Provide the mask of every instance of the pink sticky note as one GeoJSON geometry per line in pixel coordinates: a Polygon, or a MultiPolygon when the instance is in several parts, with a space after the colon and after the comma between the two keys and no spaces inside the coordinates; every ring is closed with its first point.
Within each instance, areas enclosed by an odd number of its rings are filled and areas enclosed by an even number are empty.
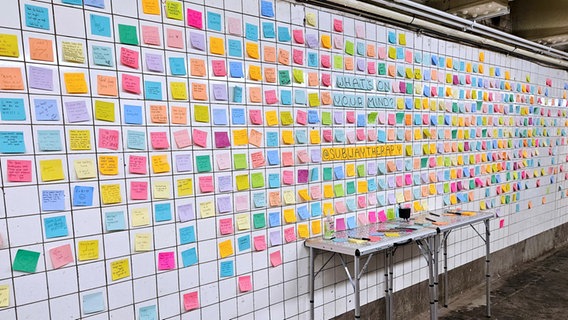
{"type": "Polygon", "coordinates": [[[158,27],[152,26],[142,26],[142,36],[144,44],[160,46],[160,36],[158,27]]]}
{"type": "Polygon", "coordinates": [[[264,166],[266,162],[265,161],[264,155],[262,151],[258,151],[258,152],[251,153],[251,158],[254,170],[255,169],[264,166]]]}
{"type": "Polygon", "coordinates": [[[325,142],[332,142],[333,138],[332,134],[332,130],[330,129],[324,129],[323,132],[323,137],[325,142]]]}
{"type": "Polygon", "coordinates": [[[167,149],[169,148],[169,144],[167,134],[166,132],[150,132],[150,138],[152,146],[155,149],[167,149]]]}
{"type": "Polygon", "coordinates": [[[125,47],[122,47],[120,51],[120,63],[124,65],[134,69],[138,69],[139,67],[139,54],[137,51],[129,49],[125,47]]]}
{"type": "Polygon", "coordinates": [[[293,29],[293,37],[295,42],[299,44],[304,44],[304,37],[303,30],[299,29],[295,29],[294,31],[293,29]]]}
{"type": "Polygon", "coordinates": [[[356,132],[357,140],[360,141],[364,141],[365,139],[365,129],[357,129],[357,134],[356,132]]]}
{"type": "Polygon", "coordinates": [[[60,246],[50,249],[49,252],[50,258],[54,269],[57,269],[69,263],[73,263],[73,256],[70,244],[60,246]]]}
{"type": "Polygon", "coordinates": [[[343,25],[342,20],[338,19],[334,19],[333,21],[334,31],[339,32],[343,32],[343,25]]]}
{"type": "Polygon", "coordinates": [[[378,212],[378,218],[380,222],[384,222],[387,221],[387,218],[384,210],[382,210],[378,212]]]}
{"type": "Polygon", "coordinates": [[[182,49],[184,48],[184,40],[183,33],[181,30],[173,29],[166,29],[166,45],[171,48],[182,49]]]}
{"type": "Polygon", "coordinates": [[[353,111],[348,111],[346,115],[347,122],[350,123],[355,123],[355,112],[353,111]]]}
{"type": "Polygon", "coordinates": [[[239,288],[240,292],[247,292],[252,290],[252,287],[251,276],[249,275],[245,276],[241,276],[238,278],[239,288]]]}
{"type": "Polygon", "coordinates": [[[188,311],[200,308],[199,307],[198,293],[196,290],[195,292],[191,292],[183,295],[184,304],[184,308],[187,312],[188,311]]]}
{"type": "Polygon", "coordinates": [[[327,73],[322,73],[321,76],[322,76],[321,80],[323,85],[326,87],[330,87],[331,85],[331,74],[327,73]]]}
{"type": "Polygon", "coordinates": [[[99,144],[98,143],[99,148],[102,148],[114,150],[118,150],[119,138],[119,132],[116,130],[112,130],[104,129],[100,128],[98,136],[99,144]]]}
{"type": "Polygon", "coordinates": [[[214,133],[215,143],[215,147],[217,148],[221,148],[230,147],[231,145],[229,138],[228,133],[224,131],[220,131],[222,132],[216,132],[214,133]]]}
{"type": "Polygon", "coordinates": [[[330,68],[331,66],[331,60],[330,55],[321,55],[321,63],[322,67],[326,68],[330,68]]]}
{"type": "Polygon", "coordinates": [[[296,121],[297,123],[302,125],[306,125],[307,121],[307,114],[306,112],[301,110],[297,110],[296,117],[296,121]]]}
{"type": "Polygon", "coordinates": [[[173,132],[174,140],[176,143],[177,148],[182,149],[187,147],[191,145],[191,141],[188,130],[187,129],[184,129],[173,132]]]}
{"type": "Polygon", "coordinates": [[[280,253],[280,250],[270,253],[270,261],[272,266],[275,267],[276,267],[282,264],[281,252],[280,253]]]}
{"type": "Polygon", "coordinates": [[[290,170],[284,170],[282,173],[282,180],[283,184],[290,185],[292,185],[294,181],[294,172],[290,170]]]}
{"type": "Polygon", "coordinates": [[[144,156],[129,155],[129,172],[135,174],[143,174],[143,175],[147,174],[147,158],[144,156]]]}
{"type": "Polygon", "coordinates": [[[307,163],[309,160],[309,156],[307,150],[299,150],[297,153],[297,157],[300,163],[307,163]]]}
{"type": "Polygon", "coordinates": [[[384,60],[386,57],[386,47],[378,47],[378,55],[379,59],[380,59],[384,60]]]}
{"type": "Polygon", "coordinates": [[[212,67],[214,76],[216,76],[223,77],[227,75],[225,61],[221,60],[213,60],[212,63],[212,67]]]}
{"type": "Polygon", "coordinates": [[[7,160],[7,173],[9,182],[32,182],[31,170],[32,172],[31,165],[31,160],[7,160]]]}
{"type": "Polygon", "coordinates": [[[122,87],[125,92],[128,92],[136,94],[140,94],[141,93],[140,84],[140,77],[138,76],[127,74],[122,74],[122,87]]]}
{"type": "Polygon", "coordinates": [[[355,29],[356,33],[356,37],[359,38],[364,38],[365,36],[365,32],[364,25],[360,24],[356,24],[355,29]]]}
{"type": "Polygon", "coordinates": [[[202,29],[203,25],[202,12],[196,10],[188,9],[187,10],[187,22],[188,26],[193,27],[198,29],[202,29]]]}
{"type": "Polygon", "coordinates": [[[170,270],[175,269],[175,257],[174,252],[160,252],[158,255],[158,270],[170,270]]]}
{"type": "Polygon", "coordinates": [[[147,200],[148,196],[148,183],[144,181],[131,181],[130,186],[130,191],[131,197],[130,195],[131,200],[147,200]]]}
{"type": "Polygon", "coordinates": [[[503,219],[501,219],[499,223],[499,228],[503,228],[505,223],[505,220],[503,219]]]}
{"type": "Polygon", "coordinates": [[[369,212],[368,213],[368,221],[371,223],[376,223],[377,221],[377,217],[376,212],[372,211],[371,211],[369,212]]]}
{"type": "Polygon", "coordinates": [[[198,178],[199,184],[200,191],[203,193],[207,193],[215,191],[214,190],[213,180],[213,176],[202,176],[198,178]]]}
{"type": "Polygon", "coordinates": [[[336,230],[338,231],[342,231],[346,229],[345,220],[344,218],[337,218],[335,222],[336,230]]]}
{"type": "Polygon", "coordinates": [[[262,114],[261,110],[255,109],[251,110],[249,110],[249,116],[251,123],[256,125],[260,125],[263,123],[262,118],[262,114]]]}
{"type": "Polygon", "coordinates": [[[244,211],[248,211],[250,202],[248,196],[249,195],[238,195],[235,200],[236,206],[236,210],[239,212],[244,211]]]}
{"type": "Polygon", "coordinates": [[[295,64],[299,65],[303,65],[304,63],[304,54],[302,50],[293,49],[293,60],[295,64]]]}
{"type": "Polygon", "coordinates": [[[365,225],[369,223],[369,221],[366,215],[364,214],[366,213],[361,213],[359,214],[358,215],[358,220],[360,224],[361,225],[365,225]]]}
{"type": "Polygon", "coordinates": [[[372,61],[368,62],[368,66],[367,68],[368,74],[376,74],[377,70],[375,62],[370,62],[372,61]]]}
{"type": "Polygon", "coordinates": [[[257,236],[253,238],[254,246],[255,250],[257,251],[261,251],[266,250],[267,246],[266,241],[266,239],[264,235],[260,235],[262,236],[257,236]]]}
{"type": "Polygon", "coordinates": [[[276,104],[278,101],[276,90],[266,90],[265,93],[265,100],[267,104],[276,104]]]}
{"type": "Polygon", "coordinates": [[[358,207],[361,208],[365,208],[367,203],[366,198],[366,196],[364,195],[358,197],[358,207]]]}
{"type": "Polygon", "coordinates": [[[196,145],[205,148],[207,147],[207,132],[197,129],[193,129],[193,140],[195,144],[196,145]]]}
{"type": "Polygon", "coordinates": [[[233,35],[240,36],[242,35],[242,24],[240,19],[232,17],[228,17],[228,23],[229,33],[233,35]]]}
{"type": "Polygon", "coordinates": [[[405,53],[405,62],[408,63],[413,63],[413,55],[411,50],[406,50],[405,53]]]}
{"type": "Polygon", "coordinates": [[[296,240],[296,236],[295,232],[294,227],[290,227],[286,229],[284,229],[284,236],[285,240],[287,243],[292,242],[296,240]]]}
{"type": "Polygon", "coordinates": [[[294,165],[293,154],[292,152],[282,152],[282,160],[283,166],[292,166],[294,165]]]}
{"type": "Polygon", "coordinates": [[[225,218],[219,220],[219,224],[220,234],[223,235],[228,235],[233,233],[233,222],[232,218],[225,218]]]}
{"type": "Polygon", "coordinates": [[[413,181],[412,179],[412,175],[410,174],[406,174],[405,177],[405,185],[408,185],[406,186],[412,185],[413,181]]]}

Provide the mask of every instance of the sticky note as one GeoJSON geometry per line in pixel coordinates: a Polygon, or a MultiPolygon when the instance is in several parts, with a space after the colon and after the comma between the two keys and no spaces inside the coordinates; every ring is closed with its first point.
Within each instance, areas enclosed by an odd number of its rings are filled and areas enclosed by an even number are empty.
{"type": "MultiPolygon", "coordinates": [[[[91,54],[92,54],[93,61],[95,65],[111,67],[115,66],[114,65],[114,60],[113,53],[111,47],[93,45],[92,48],[91,54]]],[[[53,60],[49,60],[47,61],[51,61],[53,60]]]]}
{"type": "Polygon", "coordinates": [[[147,14],[156,15],[160,15],[160,4],[159,0],[142,0],[142,8],[144,13],[147,14]]]}
{"type": "Polygon", "coordinates": [[[186,18],[187,16],[187,25],[198,29],[202,29],[203,25],[202,12],[188,8],[186,18]]]}
{"type": "Polygon", "coordinates": [[[30,160],[16,160],[8,159],[6,163],[7,163],[7,174],[9,182],[32,182],[32,165],[30,160]]]}
{"type": "Polygon", "coordinates": [[[90,186],[75,186],[73,190],[73,206],[92,206],[93,202],[93,194],[94,188],[90,186]]]}
{"type": "Polygon", "coordinates": [[[105,215],[105,222],[106,230],[109,231],[117,231],[124,230],[126,226],[125,221],[124,212],[120,211],[116,211],[118,212],[106,212],[105,215]]]}
{"type": "Polygon", "coordinates": [[[20,98],[0,98],[0,120],[5,121],[22,121],[26,120],[26,114],[24,104],[24,100],[20,98]]]}
{"type": "Polygon", "coordinates": [[[57,269],[74,261],[73,253],[72,252],[71,245],[68,244],[56,247],[49,250],[49,254],[53,268],[57,269]]]}
{"type": "Polygon", "coordinates": [[[252,285],[251,276],[249,275],[245,276],[240,276],[238,279],[239,288],[240,292],[247,292],[252,290],[252,285]]]}
{"type": "Polygon", "coordinates": [[[184,307],[185,311],[190,311],[199,308],[198,292],[194,291],[183,295],[183,299],[184,307]]]}
{"type": "Polygon", "coordinates": [[[229,239],[218,243],[219,253],[220,257],[223,258],[224,258],[233,254],[234,253],[233,248],[232,241],[229,239]]]}
{"type": "Polygon", "coordinates": [[[49,18],[50,14],[48,8],[27,4],[26,3],[24,7],[25,11],[25,23],[27,27],[46,30],[50,30],[50,20],[49,18]]]}
{"type": "Polygon", "coordinates": [[[110,263],[111,275],[112,281],[115,281],[121,279],[126,278],[130,276],[130,265],[129,260],[127,257],[126,259],[122,259],[114,261],[110,263]]]}
{"type": "Polygon", "coordinates": [[[16,35],[8,34],[0,34],[0,56],[2,56],[18,58],[20,53],[19,48],[18,42],[18,38],[16,35]]]}
{"type": "Polygon", "coordinates": [[[99,255],[99,241],[97,240],[84,240],[78,242],[78,261],[94,260],[98,259],[99,255]]]}
{"type": "Polygon", "coordinates": [[[102,185],[100,186],[101,192],[101,196],[103,204],[112,204],[121,203],[122,201],[121,191],[120,188],[120,184],[105,184],[107,185],[102,185]]]}
{"type": "Polygon", "coordinates": [[[197,252],[196,248],[191,248],[181,252],[183,266],[186,267],[196,264],[198,261],[197,252]]]}
{"type": "Polygon", "coordinates": [[[42,207],[43,211],[60,211],[65,210],[65,194],[63,190],[42,190],[42,207]]]}
{"type": "Polygon", "coordinates": [[[130,25],[118,24],[119,39],[120,43],[125,44],[133,45],[137,46],[139,44],[137,30],[136,26],[130,25]]]}
{"type": "MultiPolygon", "coordinates": [[[[104,298],[102,292],[94,292],[96,293],[87,294],[83,296],[82,301],[82,309],[84,314],[89,314],[99,312],[105,310],[104,298]]],[[[89,1],[96,1],[94,0],[85,0],[85,5],[89,1]]],[[[98,1],[100,0],[95,0],[98,1]]]]}
{"type": "Polygon", "coordinates": [[[18,67],[0,67],[0,73],[2,76],[0,79],[0,90],[23,90],[24,88],[23,80],[22,75],[22,70],[18,67]]]}
{"type": "Polygon", "coordinates": [[[81,72],[77,73],[72,73],[68,72],[64,74],[64,80],[66,89],[68,93],[73,94],[81,94],[88,93],[87,83],[85,78],[85,74],[81,72]]]}
{"type": "Polygon", "coordinates": [[[29,37],[29,45],[30,57],[32,60],[45,61],[51,62],[54,61],[53,52],[53,41],[48,39],[43,39],[29,37]]]}
{"type": "Polygon", "coordinates": [[[39,261],[40,253],[38,252],[30,251],[22,249],[18,249],[16,255],[12,264],[12,268],[14,271],[18,271],[30,273],[34,273],[36,270],[38,259],[39,261]]]}

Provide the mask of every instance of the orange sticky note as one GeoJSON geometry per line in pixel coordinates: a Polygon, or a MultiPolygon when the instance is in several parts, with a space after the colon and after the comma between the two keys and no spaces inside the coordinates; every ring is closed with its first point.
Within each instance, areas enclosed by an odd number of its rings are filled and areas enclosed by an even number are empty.
{"type": "Polygon", "coordinates": [[[285,65],[289,65],[290,63],[290,54],[287,50],[280,48],[278,51],[278,62],[281,64],[285,65]]]}
{"type": "Polygon", "coordinates": [[[150,114],[151,122],[154,123],[167,123],[168,118],[167,117],[167,113],[166,111],[167,107],[163,105],[151,105],[150,108],[150,114]]]}
{"type": "Polygon", "coordinates": [[[264,48],[264,58],[265,62],[276,62],[276,51],[274,47],[267,46],[265,47],[264,48]]]}
{"type": "Polygon", "coordinates": [[[207,100],[207,88],[206,84],[198,83],[192,83],[192,98],[196,100],[204,101],[207,100]]]}
{"type": "Polygon", "coordinates": [[[5,90],[23,90],[24,87],[21,70],[20,68],[8,67],[0,68],[0,89],[5,90]]]}
{"type": "Polygon", "coordinates": [[[53,50],[53,44],[52,40],[44,39],[33,38],[29,38],[29,43],[30,57],[32,60],[47,61],[52,62],[54,61],[53,50]]]}
{"type": "Polygon", "coordinates": [[[160,5],[159,0],[143,0],[142,3],[143,11],[145,14],[160,15],[160,5]]]}
{"type": "Polygon", "coordinates": [[[202,59],[196,59],[192,58],[191,57],[190,62],[191,75],[194,76],[202,77],[206,75],[205,61],[202,59]]]}
{"type": "Polygon", "coordinates": [[[331,36],[329,35],[322,35],[321,38],[321,43],[322,47],[326,49],[330,49],[331,47],[331,36]]]}
{"type": "Polygon", "coordinates": [[[185,107],[172,106],[171,109],[171,118],[172,124],[181,124],[186,125],[187,123],[187,108],[185,107]]]}
{"type": "Polygon", "coordinates": [[[261,89],[260,87],[252,87],[250,88],[249,89],[250,101],[254,103],[258,103],[262,102],[262,98],[261,89]]]}
{"type": "Polygon", "coordinates": [[[276,69],[274,68],[270,68],[266,67],[264,70],[264,75],[267,83],[276,83],[276,69]]]}
{"type": "Polygon", "coordinates": [[[209,38],[210,48],[210,52],[211,54],[224,55],[225,53],[224,46],[224,42],[222,38],[215,37],[211,37],[209,38]]]}
{"type": "Polygon", "coordinates": [[[98,75],[97,78],[97,91],[99,95],[108,96],[118,96],[117,81],[116,77],[112,76],[108,76],[98,75]]]}

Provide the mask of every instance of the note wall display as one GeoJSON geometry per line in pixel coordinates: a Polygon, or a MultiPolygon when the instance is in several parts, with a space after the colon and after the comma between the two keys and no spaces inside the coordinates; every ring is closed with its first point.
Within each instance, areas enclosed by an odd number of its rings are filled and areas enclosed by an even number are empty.
{"type": "MultiPolygon", "coordinates": [[[[333,215],[338,231],[397,217],[398,206],[410,207],[414,213],[449,207],[496,211],[499,217],[494,223],[496,250],[567,221],[556,209],[566,205],[567,186],[566,72],[485,49],[443,40],[336,11],[283,0],[115,0],[11,0],[2,2],[0,33],[0,231],[0,318],[109,319],[307,319],[309,312],[307,251],[301,243],[308,237],[321,235],[324,215],[333,215]]],[[[339,266],[333,261],[316,283],[317,319],[337,316],[352,308],[350,285],[332,271],[339,266]]],[[[363,304],[382,297],[381,268],[373,262],[363,284],[363,304]]],[[[412,277],[396,279],[397,290],[427,278],[423,264],[412,277]]],[[[480,249],[451,260],[452,267],[480,258],[480,249]]],[[[420,267],[419,256],[408,263],[420,267]]]]}

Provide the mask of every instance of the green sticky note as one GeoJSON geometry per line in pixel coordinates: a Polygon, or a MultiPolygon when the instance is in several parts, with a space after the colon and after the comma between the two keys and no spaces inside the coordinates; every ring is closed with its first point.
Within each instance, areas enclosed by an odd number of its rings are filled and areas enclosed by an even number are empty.
{"type": "Polygon", "coordinates": [[[449,167],[451,166],[451,159],[448,157],[444,157],[444,166],[449,167]]]}
{"type": "Polygon", "coordinates": [[[422,158],[421,159],[421,168],[423,169],[428,167],[428,158],[424,157],[422,158]]]}
{"type": "Polygon", "coordinates": [[[247,167],[247,158],[245,154],[234,154],[233,157],[234,166],[235,170],[246,169],[247,167]]]}
{"type": "Polygon", "coordinates": [[[355,186],[355,182],[353,181],[348,181],[346,184],[346,192],[348,195],[353,194],[355,194],[356,191],[355,186]]]}
{"type": "Polygon", "coordinates": [[[322,124],[325,125],[331,125],[332,121],[331,112],[322,112],[322,124]]]}
{"type": "Polygon", "coordinates": [[[450,191],[450,187],[449,183],[444,183],[443,185],[444,193],[449,193],[450,191]]]}
{"type": "Polygon", "coordinates": [[[455,129],[453,130],[452,131],[452,139],[457,139],[457,130],[455,129]]]}
{"type": "Polygon", "coordinates": [[[37,264],[40,256],[39,252],[30,251],[21,249],[18,249],[12,267],[13,271],[18,271],[32,273],[36,271],[37,264]]]}
{"type": "Polygon", "coordinates": [[[394,209],[390,208],[388,209],[387,210],[387,218],[388,220],[392,220],[395,219],[395,213],[394,209]]]}
{"type": "Polygon", "coordinates": [[[210,156],[208,155],[202,155],[200,156],[196,156],[196,161],[197,169],[198,173],[205,172],[210,172],[212,169],[211,165],[210,156]]]}
{"type": "Polygon", "coordinates": [[[372,124],[376,122],[378,116],[378,112],[371,112],[368,114],[367,121],[368,119],[368,124],[372,124]]]}
{"type": "Polygon", "coordinates": [[[266,226],[266,222],[264,213],[255,213],[257,214],[253,214],[253,225],[255,229],[263,228],[266,226]]]}
{"type": "Polygon", "coordinates": [[[364,164],[361,164],[357,166],[357,171],[358,177],[363,177],[365,174],[365,168],[364,164]]]}
{"type": "Polygon", "coordinates": [[[260,188],[265,186],[265,182],[264,177],[262,172],[251,173],[252,187],[255,188],[260,188]]]}
{"type": "Polygon", "coordinates": [[[396,113],[396,123],[398,124],[402,124],[404,119],[405,114],[403,113],[396,113]]]}
{"type": "Polygon", "coordinates": [[[342,70],[343,68],[343,56],[339,55],[334,55],[333,58],[334,62],[333,63],[333,68],[335,69],[342,70]]]}
{"type": "Polygon", "coordinates": [[[406,94],[412,94],[413,92],[413,83],[409,82],[406,82],[406,94]]]}
{"type": "Polygon", "coordinates": [[[335,184],[334,187],[334,193],[335,197],[340,197],[344,196],[344,191],[343,184],[339,183],[341,184],[335,184]]]}
{"type": "Polygon", "coordinates": [[[381,75],[386,75],[386,70],[387,72],[386,65],[385,63],[379,63],[378,66],[378,74],[381,75]]]}
{"type": "Polygon", "coordinates": [[[324,167],[326,168],[323,168],[323,180],[326,181],[331,181],[332,179],[332,168],[328,167],[324,167]]]}
{"type": "Polygon", "coordinates": [[[347,40],[345,44],[345,53],[349,54],[350,55],[354,55],[354,43],[348,40],[347,40]]]}
{"type": "Polygon", "coordinates": [[[119,34],[119,39],[122,44],[138,45],[139,44],[138,39],[137,30],[136,26],[119,24],[118,26],[119,34]]]}
{"type": "Polygon", "coordinates": [[[453,113],[457,113],[459,110],[459,108],[457,102],[453,102],[452,107],[452,111],[453,113]]]}
{"type": "Polygon", "coordinates": [[[291,82],[290,74],[288,70],[280,70],[279,73],[279,81],[280,85],[289,85],[291,82]]]}
{"type": "Polygon", "coordinates": [[[471,179],[469,182],[469,189],[473,190],[475,187],[475,183],[474,179],[471,179]]]}

